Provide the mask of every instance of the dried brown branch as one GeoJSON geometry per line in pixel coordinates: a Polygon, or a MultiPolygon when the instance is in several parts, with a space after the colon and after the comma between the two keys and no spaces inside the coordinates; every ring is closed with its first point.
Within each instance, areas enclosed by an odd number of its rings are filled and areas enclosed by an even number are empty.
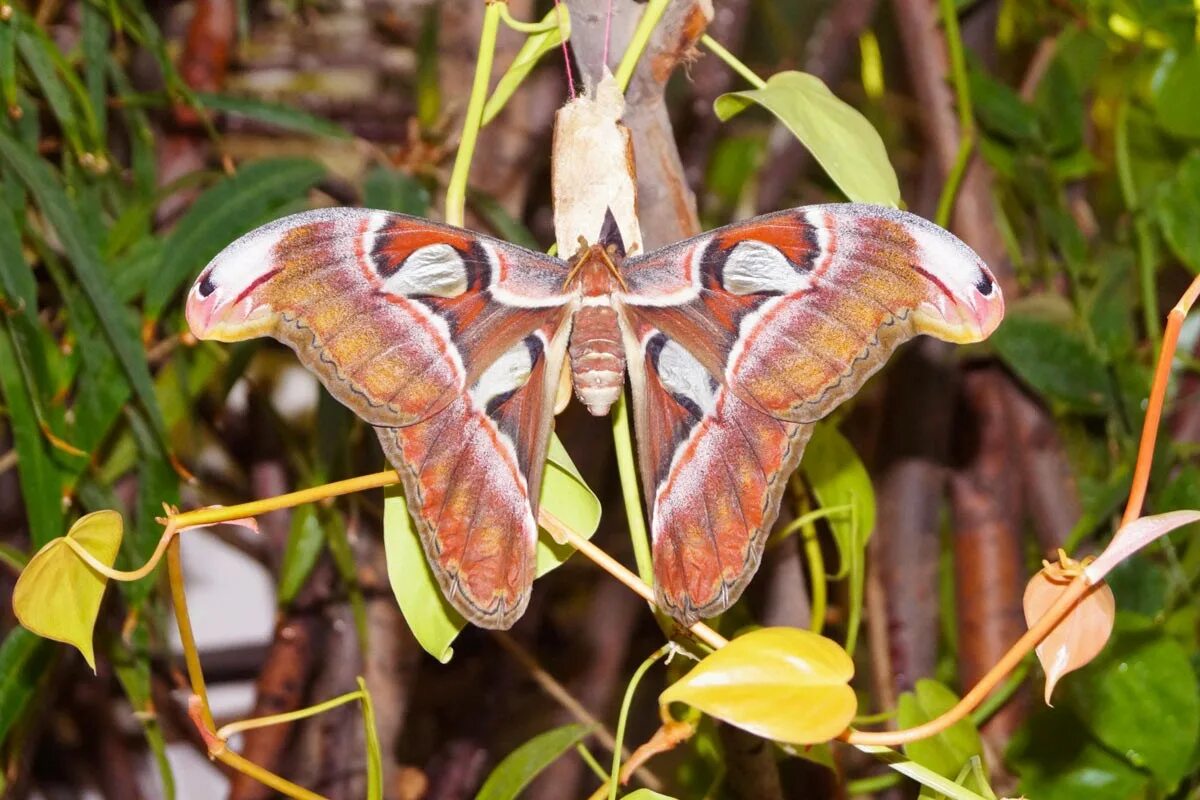
{"type": "MultiPolygon", "coordinates": [[[[994,366],[969,371],[964,378],[963,393],[977,439],[964,467],[951,477],[951,497],[954,516],[954,546],[959,673],[964,686],[974,686],[1026,630],[1021,608],[1024,569],[1020,529],[1022,488],[1018,471],[1013,469],[1015,454],[1006,376],[994,366]]],[[[1022,714],[1019,704],[1010,704],[990,719],[983,732],[998,749],[1020,722],[1022,714]]]]}

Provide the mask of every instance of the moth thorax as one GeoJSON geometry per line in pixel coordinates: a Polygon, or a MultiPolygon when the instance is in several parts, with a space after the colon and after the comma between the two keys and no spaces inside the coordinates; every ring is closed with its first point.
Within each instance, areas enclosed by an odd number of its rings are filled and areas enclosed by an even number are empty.
{"type": "Polygon", "coordinates": [[[577,397],[593,415],[604,416],[619,397],[624,385],[625,361],[620,332],[614,310],[609,305],[590,305],[582,308],[576,313],[569,348],[573,385],[577,397]]]}

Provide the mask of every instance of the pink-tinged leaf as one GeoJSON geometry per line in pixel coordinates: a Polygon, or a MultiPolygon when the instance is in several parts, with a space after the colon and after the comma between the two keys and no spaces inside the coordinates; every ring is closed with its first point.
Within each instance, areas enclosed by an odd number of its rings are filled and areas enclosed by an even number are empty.
{"type": "MultiPolygon", "coordinates": [[[[1116,609],[1114,595],[1106,583],[1101,582],[1089,592],[1035,650],[1046,674],[1044,700],[1049,706],[1054,687],[1064,675],[1087,664],[1102,651],[1112,633],[1116,609]]],[[[1023,601],[1026,624],[1032,626],[1055,603],[1073,579],[1073,572],[1057,564],[1049,564],[1034,576],[1027,585],[1023,601]]]]}
{"type": "Polygon", "coordinates": [[[1085,572],[1090,582],[1099,583],[1117,565],[1156,539],[1180,527],[1200,521],[1200,510],[1180,510],[1138,518],[1119,530],[1101,555],[1085,567],[1085,572]]]}

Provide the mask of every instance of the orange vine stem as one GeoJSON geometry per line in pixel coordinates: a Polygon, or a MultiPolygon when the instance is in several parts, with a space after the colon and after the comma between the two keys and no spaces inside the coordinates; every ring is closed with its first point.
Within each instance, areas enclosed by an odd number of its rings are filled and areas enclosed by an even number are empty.
{"type": "Polygon", "coordinates": [[[1140,516],[1150,475],[1155,445],[1176,348],[1183,321],[1200,295],[1200,276],[1194,279],[1177,304],[1169,312],[1163,338],[1162,350],[1157,363],[1145,416],[1130,495],[1121,523],[1121,529],[1140,516]]]}
{"type": "MultiPolygon", "coordinates": [[[[653,590],[636,575],[601,549],[571,529],[544,509],[539,512],[539,524],[554,536],[568,542],[579,551],[615,578],[651,604],[657,607],[653,590]]],[[[713,648],[718,649],[728,644],[728,640],[704,623],[697,622],[688,629],[698,639],[713,648]]]]}
{"type": "MultiPolygon", "coordinates": [[[[867,732],[851,729],[838,737],[851,744],[874,745],[897,745],[932,736],[967,716],[1001,683],[1012,669],[1048,635],[1092,588],[1085,576],[1081,575],[1068,584],[1062,595],[955,706],[942,715],[916,727],[897,731],[867,732]]],[[[1118,530],[1122,529],[1140,515],[1146,494],[1157,436],[1173,361],[1183,320],[1200,295],[1200,275],[1193,281],[1168,316],[1147,407],[1129,498],[1118,530]]]]}

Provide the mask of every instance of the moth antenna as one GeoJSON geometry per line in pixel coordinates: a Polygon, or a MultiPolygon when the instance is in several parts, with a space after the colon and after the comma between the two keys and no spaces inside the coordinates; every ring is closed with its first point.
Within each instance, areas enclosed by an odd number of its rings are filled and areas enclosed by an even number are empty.
{"type": "MultiPolygon", "coordinates": [[[[569,99],[573,100],[576,96],[576,92],[570,56],[567,43],[566,38],[562,38],[561,44],[564,61],[564,65],[568,86],[568,91],[569,99]]],[[[563,25],[563,11],[561,5],[561,0],[554,0],[555,9],[561,31],[563,25]]]]}
{"type": "Polygon", "coordinates": [[[601,69],[599,74],[603,75],[605,71],[608,67],[609,51],[611,36],[611,26],[613,15],[613,0],[608,0],[605,22],[604,42],[601,69]]]}

